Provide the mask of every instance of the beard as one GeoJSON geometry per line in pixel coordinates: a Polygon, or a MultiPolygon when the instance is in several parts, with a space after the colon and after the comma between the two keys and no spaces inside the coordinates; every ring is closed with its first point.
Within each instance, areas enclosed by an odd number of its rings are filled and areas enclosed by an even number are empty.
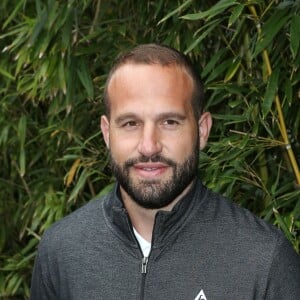
{"type": "Polygon", "coordinates": [[[131,198],[134,201],[141,207],[149,209],[160,209],[172,203],[185,189],[194,179],[196,177],[198,169],[198,164],[199,152],[198,147],[195,147],[191,154],[185,159],[183,163],[179,164],[172,160],[159,155],[152,157],[140,156],[139,158],[126,160],[123,165],[119,165],[113,158],[110,153],[110,158],[112,171],[118,182],[131,198]],[[144,163],[146,162],[162,162],[172,169],[172,173],[170,178],[164,180],[158,179],[139,180],[135,183],[130,175],[130,169],[137,163],[144,163]]]}

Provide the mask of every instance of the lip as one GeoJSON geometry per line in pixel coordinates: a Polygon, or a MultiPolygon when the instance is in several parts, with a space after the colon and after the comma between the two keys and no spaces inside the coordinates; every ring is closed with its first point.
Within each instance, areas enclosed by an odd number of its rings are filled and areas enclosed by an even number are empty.
{"type": "Polygon", "coordinates": [[[167,170],[169,166],[165,164],[161,163],[138,163],[133,166],[134,170],[138,176],[145,178],[152,178],[152,179],[160,176],[167,171],[167,170]]]}

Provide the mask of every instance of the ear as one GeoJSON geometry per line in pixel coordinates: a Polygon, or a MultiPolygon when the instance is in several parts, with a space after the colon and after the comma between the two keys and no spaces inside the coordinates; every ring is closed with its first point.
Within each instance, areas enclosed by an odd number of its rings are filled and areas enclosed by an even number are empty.
{"type": "Polygon", "coordinates": [[[204,112],[201,116],[198,122],[199,132],[199,138],[200,146],[199,144],[200,150],[203,150],[205,147],[206,146],[212,124],[212,118],[210,113],[208,112],[204,112]]]}
{"type": "Polygon", "coordinates": [[[102,117],[101,115],[100,125],[103,137],[106,144],[107,148],[109,148],[109,130],[110,124],[108,119],[107,116],[103,115],[102,117]]]}

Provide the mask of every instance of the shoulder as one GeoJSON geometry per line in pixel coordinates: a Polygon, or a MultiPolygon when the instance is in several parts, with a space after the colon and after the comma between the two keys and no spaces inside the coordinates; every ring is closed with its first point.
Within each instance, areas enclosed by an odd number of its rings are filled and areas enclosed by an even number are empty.
{"type": "Polygon", "coordinates": [[[236,271],[236,281],[243,273],[243,279],[247,282],[253,282],[264,290],[265,299],[298,299],[300,294],[300,257],[294,250],[292,245],[278,228],[255,215],[253,213],[222,196],[207,189],[206,189],[202,200],[198,201],[199,205],[193,219],[194,229],[201,242],[201,247],[206,249],[204,255],[211,263],[211,265],[219,265],[231,271],[231,277],[236,271]]]}
{"type": "Polygon", "coordinates": [[[255,257],[263,257],[270,262],[280,247],[291,247],[290,243],[281,231],[273,225],[258,217],[248,210],[240,206],[226,198],[207,189],[206,190],[204,198],[198,208],[195,221],[205,233],[206,238],[209,242],[220,245],[223,249],[233,253],[242,253],[247,256],[255,259],[255,257]]]}
{"type": "Polygon", "coordinates": [[[104,212],[103,207],[104,201],[111,195],[109,194],[96,200],[92,200],[80,208],[51,225],[44,233],[39,244],[39,251],[41,255],[44,251],[48,252],[52,249],[56,251],[63,248],[71,247],[76,244],[80,244],[80,242],[87,239],[91,240],[97,237],[99,233],[99,229],[104,228],[104,212]]]}
{"type": "Polygon", "coordinates": [[[203,209],[205,212],[206,218],[215,223],[219,223],[224,229],[229,229],[238,231],[241,235],[270,235],[278,238],[282,235],[281,231],[271,224],[257,216],[247,209],[242,207],[230,200],[217,193],[207,190],[206,198],[203,209]]]}
{"type": "Polygon", "coordinates": [[[250,270],[254,268],[263,272],[264,276],[276,276],[277,271],[281,270],[288,266],[295,278],[300,276],[300,258],[294,250],[291,243],[287,239],[281,230],[255,215],[251,212],[226,198],[218,194],[206,189],[202,200],[193,219],[202,243],[206,244],[211,256],[218,257],[220,248],[222,251],[222,255],[224,255],[237,265],[242,264],[250,270]]]}

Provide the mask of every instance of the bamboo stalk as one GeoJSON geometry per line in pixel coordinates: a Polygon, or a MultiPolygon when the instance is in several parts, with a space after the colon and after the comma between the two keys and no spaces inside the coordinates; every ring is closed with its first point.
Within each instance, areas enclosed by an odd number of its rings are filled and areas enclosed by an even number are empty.
{"type": "Polygon", "coordinates": [[[99,15],[101,3],[101,0],[98,0],[96,6],[95,13],[91,28],[90,29],[89,34],[92,34],[97,23],[97,22],[99,15]]]}
{"type": "MultiPolygon", "coordinates": [[[[276,111],[277,109],[279,123],[278,125],[280,130],[283,141],[284,141],[285,147],[289,157],[291,165],[293,169],[297,183],[299,186],[300,184],[300,173],[298,165],[292,148],[289,139],[283,114],[281,106],[281,103],[278,94],[276,94],[275,99],[276,111]]],[[[257,23],[256,27],[258,32],[258,35],[260,38],[261,34],[261,28],[258,15],[254,6],[250,4],[249,9],[250,11],[254,17],[257,23]]],[[[272,69],[268,53],[269,52],[265,49],[263,52],[263,59],[266,66],[268,76],[270,76],[272,72],[272,69]]]]}

